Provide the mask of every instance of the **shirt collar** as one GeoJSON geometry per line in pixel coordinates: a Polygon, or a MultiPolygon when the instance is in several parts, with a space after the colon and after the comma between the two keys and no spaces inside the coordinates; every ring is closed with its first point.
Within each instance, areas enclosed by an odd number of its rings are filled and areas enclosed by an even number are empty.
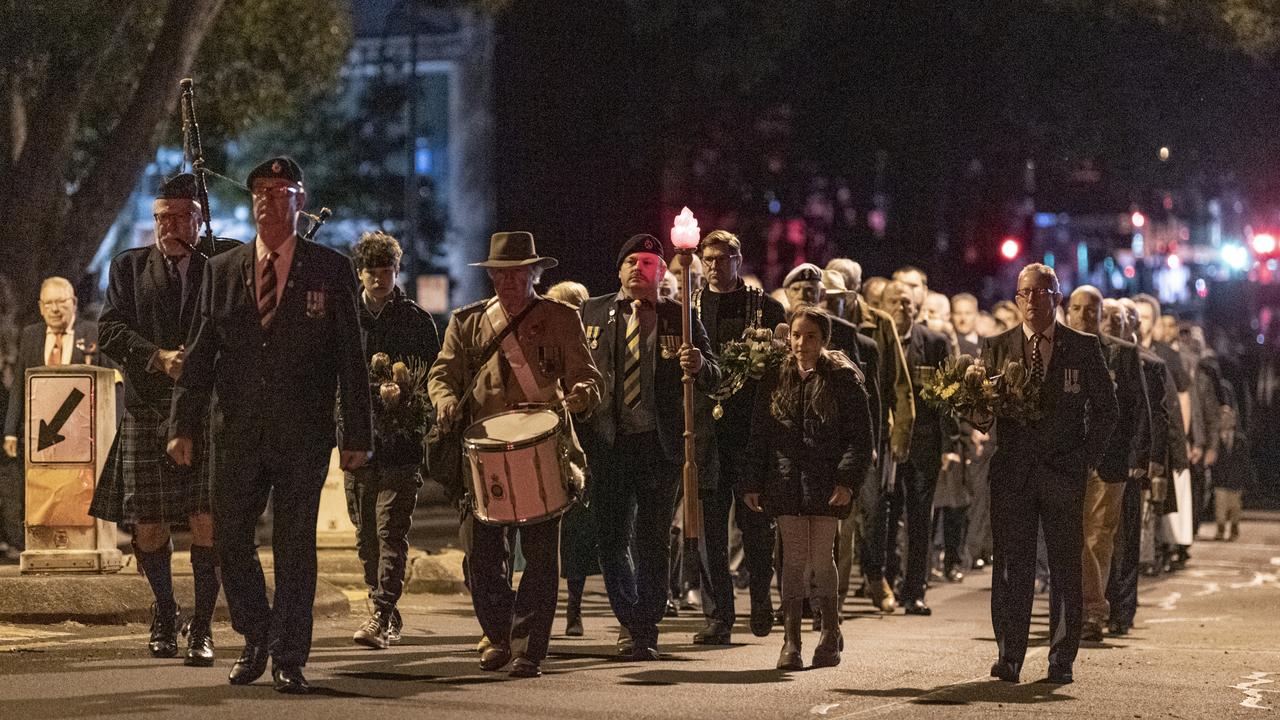
{"type": "MultiPolygon", "coordinates": [[[[1056,321],[1052,323],[1042,335],[1046,340],[1052,342],[1055,332],[1057,323],[1056,321]]],[[[1022,325],[1024,340],[1026,341],[1031,341],[1035,333],[1025,322],[1022,325]]]]}
{"type": "MultiPolygon", "coordinates": [[[[297,235],[295,234],[288,239],[275,250],[279,257],[291,258],[297,243],[297,235]]],[[[260,263],[264,261],[272,251],[268,249],[259,237],[255,237],[255,260],[260,263]]]]}
{"type": "Polygon", "coordinates": [[[68,325],[64,331],[60,333],[55,332],[52,328],[46,325],[46,335],[65,335],[70,334],[74,332],[74,323],[68,325]]]}

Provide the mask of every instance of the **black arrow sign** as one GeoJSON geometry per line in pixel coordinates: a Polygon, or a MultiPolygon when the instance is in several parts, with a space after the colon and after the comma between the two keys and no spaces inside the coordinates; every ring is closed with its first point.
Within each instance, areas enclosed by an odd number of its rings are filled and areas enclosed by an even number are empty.
{"type": "Polygon", "coordinates": [[[58,443],[66,438],[59,432],[76,408],[84,398],[85,394],[77,388],[73,388],[51,420],[47,422],[42,419],[40,424],[37,449],[41,451],[58,443]]]}

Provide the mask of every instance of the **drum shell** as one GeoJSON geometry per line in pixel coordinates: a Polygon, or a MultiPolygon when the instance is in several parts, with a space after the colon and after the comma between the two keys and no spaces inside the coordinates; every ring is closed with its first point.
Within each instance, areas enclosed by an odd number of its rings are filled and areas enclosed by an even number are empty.
{"type": "Polygon", "coordinates": [[[473,434],[470,428],[463,443],[472,481],[472,500],[473,512],[477,520],[492,525],[528,525],[557,517],[566,511],[573,499],[565,466],[566,460],[560,426],[551,430],[509,443],[478,442],[470,438],[473,434]]]}

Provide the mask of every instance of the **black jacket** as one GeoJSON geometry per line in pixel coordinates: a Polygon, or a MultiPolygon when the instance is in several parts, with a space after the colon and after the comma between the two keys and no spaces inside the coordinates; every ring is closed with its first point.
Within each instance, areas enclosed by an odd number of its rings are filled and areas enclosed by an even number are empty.
{"type": "MultiPolygon", "coordinates": [[[[601,403],[591,415],[578,425],[580,439],[589,462],[593,453],[610,453],[616,440],[620,417],[619,402],[622,395],[625,322],[621,313],[622,302],[616,293],[588,299],[581,309],[582,320],[590,342],[592,359],[603,377],[601,385],[601,403]]],[[[672,463],[682,463],[684,459],[683,430],[684,425],[682,372],[677,358],[663,358],[655,348],[654,373],[657,435],[667,460],[672,463]]],[[[693,382],[695,390],[703,394],[713,392],[720,382],[720,370],[701,322],[695,316],[692,328],[693,344],[703,352],[703,366],[693,382]]],[[[681,306],[671,300],[660,300],[656,308],[658,349],[663,337],[675,336],[677,344],[681,333],[681,306]]],[[[705,427],[712,419],[699,417],[699,427],[705,427]]],[[[705,492],[707,480],[699,478],[705,492]]]]}
{"type": "Polygon", "coordinates": [[[809,376],[802,381],[793,360],[765,374],[755,398],[750,441],[745,448],[747,469],[743,493],[761,493],[761,505],[769,515],[814,515],[847,518],[853,505],[833,506],[828,503],[836,484],[849,488],[855,498],[871,462],[874,439],[862,373],[842,353],[831,353],[823,357],[809,376]],[[778,388],[789,378],[790,392],[778,388]]]}
{"type": "MultiPolygon", "coordinates": [[[[714,351],[719,354],[727,342],[741,340],[746,327],[756,327],[772,331],[780,324],[786,321],[785,312],[781,304],[758,289],[741,284],[738,289],[727,293],[717,293],[705,287],[694,290],[693,305],[706,331],[714,351]]],[[[742,388],[732,396],[722,402],[724,416],[714,424],[716,438],[736,445],[745,442],[748,436],[754,395],[758,381],[747,379],[742,388]]],[[[700,394],[699,403],[715,405],[713,401],[700,394]]]]}
{"type": "Polygon", "coordinates": [[[936,476],[942,455],[951,445],[952,440],[958,435],[958,430],[950,415],[924,402],[921,395],[924,386],[934,373],[951,355],[950,342],[946,336],[918,323],[912,327],[910,337],[901,341],[908,366],[911,370],[915,407],[915,421],[913,427],[910,455],[910,461],[927,475],[936,476]]]}
{"type": "MultiPolygon", "coordinates": [[[[415,360],[426,370],[434,363],[440,351],[440,339],[437,327],[431,315],[406,296],[398,286],[379,313],[375,316],[362,299],[359,303],[359,317],[366,355],[370,358],[379,353],[386,353],[393,362],[415,360]]],[[[423,456],[422,438],[399,437],[394,443],[374,435],[374,453],[369,463],[374,465],[390,467],[422,464],[423,456]]],[[[376,414],[379,401],[372,400],[376,414]]],[[[378,391],[376,387],[370,387],[375,395],[378,391]]]]}
{"type": "MultiPolygon", "coordinates": [[[[1028,421],[1016,418],[998,417],[996,421],[996,449],[992,457],[991,476],[1009,482],[1024,480],[1038,468],[1045,468],[1084,487],[1089,469],[1099,467],[1107,448],[1107,441],[1115,426],[1118,413],[1114,390],[1098,337],[1078,332],[1058,322],[1055,328],[1050,363],[1045,372],[1040,399],[1041,418],[1028,421]]],[[[998,375],[1009,361],[1016,360],[1026,365],[1023,324],[983,341],[983,361],[988,373],[998,375]]]]}
{"type": "Polygon", "coordinates": [[[1247,436],[1243,432],[1235,431],[1231,447],[1227,446],[1221,437],[1219,441],[1219,451],[1217,463],[1213,466],[1212,475],[1214,486],[1229,490],[1242,491],[1248,490],[1256,481],[1256,471],[1247,436]]]}
{"type": "Polygon", "coordinates": [[[188,437],[199,436],[214,392],[217,396],[211,420],[216,444],[252,448],[267,438],[289,437],[281,452],[326,453],[335,443],[335,399],[340,391],[344,435],[339,446],[344,450],[372,450],[368,368],[358,323],[358,283],[350,260],[332,249],[298,238],[283,294],[270,327],[263,329],[256,301],[254,241],[219,255],[208,262],[202,283],[199,310],[188,339],[183,373],[173,393],[169,435],[188,437]]]}
{"type": "Polygon", "coordinates": [[[205,259],[193,253],[188,264],[185,298],[181,287],[172,287],[168,277],[163,253],[154,246],[131,249],[118,254],[111,262],[107,295],[99,320],[100,350],[122,368],[125,379],[125,404],[132,413],[148,409],[164,417],[168,415],[174,381],[160,369],[148,370],[147,365],[157,350],[176,350],[185,343],[199,300],[200,285],[203,279],[205,259]]]}
{"type": "Polygon", "coordinates": [[[1099,339],[1116,394],[1118,413],[1115,429],[1108,439],[1107,449],[1097,471],[1100,478],[1107,482],[1126,482],[1129,476],[1129,470],[1136,456],[1135,444],[1138,434],[1139,414],[1148,411],[1147,402],[1143,394],[1143,379],[1137,345],[1102,334],[1099,339]]]}

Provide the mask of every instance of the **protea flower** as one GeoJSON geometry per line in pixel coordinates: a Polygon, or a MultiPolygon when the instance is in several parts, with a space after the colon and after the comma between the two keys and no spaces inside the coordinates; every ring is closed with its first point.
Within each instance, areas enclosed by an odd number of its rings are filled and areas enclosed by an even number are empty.
{"type": "Polygon", "coordinates": [[[370,367],[371,375],[377,378],[382,378],[389,377],[390,369],[390,357],[385,353],[380,352],[374,355],[371,359],[370,367]]]}
{"type": "Polygon", "coordinates": [[[411,385],[412,381],[410,372],[406,364],[402,362],[396,362],[391,368],[393,382],[402,387],[407,388],[411,385]]]}
{"type": "Polygon", "coordinates": [[[380,386],[380,396],[383,403],[388,408],[396,406],[400,400],[401,392],[400,386],[395,383],[390,382],[384,383],[380,386]]]}

